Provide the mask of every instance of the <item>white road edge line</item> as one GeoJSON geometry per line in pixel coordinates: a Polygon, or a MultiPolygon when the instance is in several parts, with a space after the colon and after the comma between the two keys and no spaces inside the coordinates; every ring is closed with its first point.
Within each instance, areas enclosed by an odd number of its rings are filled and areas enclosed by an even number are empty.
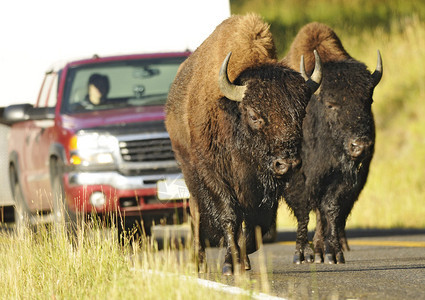
{"type": "Polygon", "coordinates": [[[208,288],[210,288],[216,290],[225,292],[231,294],[236,294],[247,295],[251,296],[252,299],[263,300],[286,300],[286,298],[284,298],[273,296],[263,293],[250,292],[241,288],[236,287],[216,282],[198,278],[191,278],[189,277],[191,280],[196,279],[198,283],[199,284],[208,288]]]}
{"type": "MultiPolygon", "coordinates": [[[[251,292],[238,287],[236,287],[213,281],[203,279],[189,276],[170,273],[162,272],[160,271],[148,270],[148,273],[154,274],[162,276],[173,277],[179,277],[183,280],[189,281],[190,280],[196,281],[199,285],[215,290],[235,295],[246,295],[251,297],[251,299],[262,300],[288,300],[287,298],[283,298],[262,293],[251,292]]],[[[132,268],[132,271],[137,271],[141,272],[143,270],[132,268]]]]}

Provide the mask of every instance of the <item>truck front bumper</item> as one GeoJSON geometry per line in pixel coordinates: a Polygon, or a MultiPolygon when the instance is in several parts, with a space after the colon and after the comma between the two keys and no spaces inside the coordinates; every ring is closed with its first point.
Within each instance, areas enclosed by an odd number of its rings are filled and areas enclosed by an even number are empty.
{"type": "Polygon", "coordinates": [[[183,197],[172,200],[160,200],[157,195],[157,182],[163,180],[178,180],[183,177],[181,173],[127,176],[114,172],[71,172],[64,175],[64,189],[68,206],[75,211],[104,213],[120,211],[128,216],[145,215],[159,215],[163,212],[176,210],[177,209],[181,210],[187,207],[187,194],[183,197]],[[104,197],[104,202],[100,205],[95,205],[93,198],[100,197],[104,197]]]}
{"type": "Polygon", "coordinates": [[[168,179],[170,180],[183,178],[182,173],[166,174],[145,175],[133,176],[125,176],[121,174],[114,172],[72,172],[68,174],[68,179],[69,185],[76,185],[80,186],[85,185],[108,185],[117,189],[128,190],[156,188],[157,181],[168,179]]]}

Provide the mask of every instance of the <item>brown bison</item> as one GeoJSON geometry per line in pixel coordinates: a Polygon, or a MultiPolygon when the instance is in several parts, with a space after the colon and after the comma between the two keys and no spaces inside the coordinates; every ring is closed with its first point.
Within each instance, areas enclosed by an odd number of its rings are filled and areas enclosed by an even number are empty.
{"type": "Polygon", "coordinates": [[[275,48],[269,28],[257,15],[233,16],[221,23],[215,30],[182,65],[171,87],[166,108],[166,124],[176,157],[180,165],[190,192],[190,207],[194,232],[194,244],[200,268],[205,268],[205,251],[206,241],[216,244],[223,240],[227,249],[223,269],[223,274],[232,274],[233,266],[241,262],[241,269],[250,269],[247,254],[256,250],[254,235],[255,228],[259,226],[264,234],[274,224],[279,199],[283,192],[284,186],[294,169],[299,164],[302,135],[302,120],[305,114],[305,108],[312,94],[320,84],[321,76],[319,61],[311,78],[304,80],[300,74],[279,63],[276,58],[275,48]]]}
{"type": "Polygon", "coordinates": [[[374,152],[375,134],[374,120],[371,108],[373,92],[382,75],[382,63],[379,51],[376,70],[371,74],[365,65],[352,58],[343,47],[340,40],[332,29],[325,25],[317,23],[312,23],[303,27],[297,35],[288,53],[282,61],[292,67],[296,67],[301,57],[305,57],[306,67],[301,63],[302,72],[305,76],[313,70],[314,57],[310,54],[315,49],[319,54],[323,63],[323,80],[319,89],[312,97],[307,107],[306,114],[303,124],[302,167],[297,170],[286,188],[285,199],[293,211],[298,221],[296,248],[294,262],[299,263],[303,261],[309,262],[344,263],[343,247],[348,248],[345,232],[346,220],[367,179],[370,163],[374,152]],[[308,243],[307,232],[309,213],[313,208],[316,212],[317,223],[314,239],[315,259],[308,243]]]}

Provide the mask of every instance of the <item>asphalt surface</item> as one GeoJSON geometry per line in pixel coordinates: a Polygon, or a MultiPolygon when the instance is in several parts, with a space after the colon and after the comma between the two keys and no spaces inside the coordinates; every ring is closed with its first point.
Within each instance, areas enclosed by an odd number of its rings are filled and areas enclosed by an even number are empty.
{"type": "MultiPolygon", "coordinates": [[[[425,299],[425,230],[347,230],[348,240],[351,250],[345,253],[346,264],[336,265],[314,264],[306,264],[296,265],[291,262],[295,246],[295,232],[287,231],[280,231],[276,243],[264,245],[260,250],[250,255],[252,269],[245,274],[262,293],[287,299],[425,299]]],[[[220,270],[223,259],[224,248],[207,248],[207,258],[210,272],[199,277],[235,286],[235,276],[222,276],[220,270]]]]}

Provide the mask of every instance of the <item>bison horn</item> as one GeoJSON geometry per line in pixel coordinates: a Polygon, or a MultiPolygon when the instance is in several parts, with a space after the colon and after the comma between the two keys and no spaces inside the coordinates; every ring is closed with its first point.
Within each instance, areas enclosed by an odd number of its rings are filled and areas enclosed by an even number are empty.
{"type": "Polygon", "coordinates": [[[310,90],[312,95],[319,87],[322,79],[322,66],[320,57],[317,52],[318,51],[314,50],[315,62],[315,67],[312,76],[309,78],[307,75],[305,69],[304,58],[303,54],[301,57],[300,68],[300,72],[310,90]]]}
{"type": "Polygon", "coordinates": [[[304,56],[304,55],[301,56],[300,67],[300,72],[302,76],[305,80],[306,82],[309,79],[306,73],[305,67],[304,56]]]}
{"type": "Polygon", "coordinates": [[[229,53],[226,57],[220,69],[218,81],[219,87],[221,91],[224,95],[227,98],[234,101],[240,102],[243,100],[245,92],[247,87],[245,86],[241,86],[231,83],[228,77],[228,63],[232,52],[229,52],[229,53]]]}
{"type": "Polygon", "coordinates": [[[380,82],[383,72],[383,67],[381,55],[379,50],[376,52],[378,53],[377,64],[376,68],[373,74],[372,73],[373,86],[376,87],[376,85],[380,82]]]}

